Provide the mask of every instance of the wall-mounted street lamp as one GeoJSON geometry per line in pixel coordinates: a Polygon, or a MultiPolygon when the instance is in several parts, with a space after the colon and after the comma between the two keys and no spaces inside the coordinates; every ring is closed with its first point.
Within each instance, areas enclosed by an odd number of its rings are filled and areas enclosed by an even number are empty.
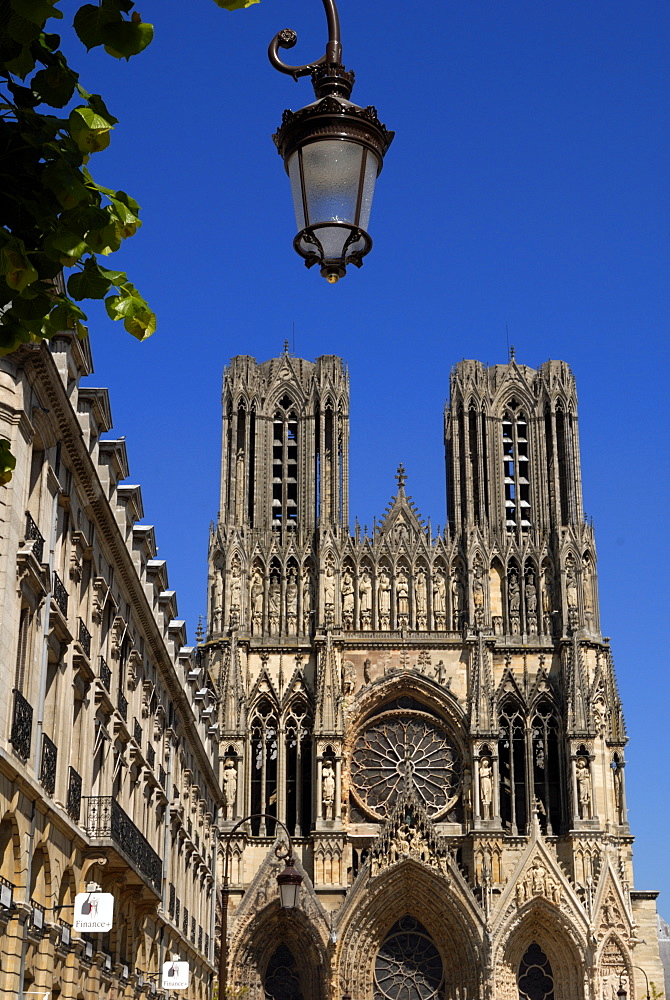
{"type": "Polygon", "coordinates": [[[348,263],[360,267],[373,244],[367,230],[375,183],[382,168],[384,156],[394,136],[379,120],[374,106],[362,108],[349,101],[355,77],[343,67],[339,18],[335,0],[322,0],[327,17],[329,37],[325,55],[314,63],[298,66],[286,65],[278,56],[279,48],[293,48],[298,36],[290,29],[281,30],[269,45],[269,59],[276,69],[297,79],[302,76],[311,75],[317,101],[297,111],[284,110],[281,126],[273,137],[290,178],[298,230],[293,247],[304,258],[307,268],[319,263],[321,275],[333,284],[345,275],[348,263]]]}
{"type": "Polygon", "coordinates": [[[303,876],[295,869],[291,836],[284,823],[272,815],[264,813],[256,813],[239,820],[231,829],[221,836],[225,840],[222,891],[222,912],[219,975],[219,999],[224,1000],[227,996],[228,936],[228,908],[230,888],[229,881],[229,867],[231,843],[233,836],[242,825],[252,819],[268,819],[280,826],[286,835],[287,844],[279,844],[275,850],[277,857],[285,861],[285,867],[277,876],[280,904],[283,909],[292,909],[296,907],[303,876]]]}
{"type": "MultiPolygon", "coordinates": [[[[628,994],[623,985],[623,979],[626,973],[622,973],[620,976],[620,984],[616,995],[618,1000],[627,1000],[628,994]]],[[[650,986],[648,977],[646,972],[641,966],[632,966],[633,969],[636,969],[644,974],[647,989],[646,996],[646,1000],[651,1000],[650,995],[650,986]]]]}

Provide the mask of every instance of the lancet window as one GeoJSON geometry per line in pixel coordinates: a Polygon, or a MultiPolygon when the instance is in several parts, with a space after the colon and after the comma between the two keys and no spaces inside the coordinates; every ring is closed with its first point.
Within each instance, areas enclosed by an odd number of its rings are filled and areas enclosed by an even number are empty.
{"type": "Polygon", "coordinates": [[[312,765],[311,742],[312,719],[309,707],[304,699],[298,698],[291,703],[286,719],[285,728],[286,772],[286,824],[292,835],[297,837],[309,835],[311,823],[311,779],[312,765]]]}
{"type": "Polygon", "coordinates": [[[289,396],[283,396],[273,418],[272,496],[272,528],[280,532],[283,528],[295,529],[298,519],[298,421],[289,396]]]}
{"type": "MultiPolygon", "coordinates": [[[[277,713],[268,699],[262,699],[255,710],[251,725],[251,814],[264,813],[277,816],[277,762],[278,736],[277,713]]],[[[274,831],[274,824],[263,819],[252,820],[252,831],[254,835],[271,835],[274,831]]]]}
{"type": "MultiPolygon", "coordinates": [[[[292,836],[306,836],[310,832],[312,811],[312,736],[313,720],[311,708],[304,697],[297,696],[282,715],[267,697],[261,699],[252,715],[251,728],[251,750],[250,813],[264,813],[278,818],[287,826],[292,836]]],[[[256,836],[272,836],[276,830],[272,819],[260,820],[252,820],[252,833],[256,836]]]]}
{"type": "Polygon", "coordinates": [[[503,826],[515,835],[525,833],[527,820],[526,789],[526,762],[525,723],[520,708],[513,702],[507,702],[502,708],[499,719],[500,810],[503,826]]]}
{"type": "Polygon", "coordinates": [[[532,720],[531,729],[534,793],[536,800],[542,804],[539,814],[541,827],[549,835],[561,833],[561,763],[559,751],[558,722],[556,713],[550,702],[544,700],[536,707],[532,720]]]}
{"type": "Polygon", "coordinates": [[[544,833],[551,835],[561,834],[563,825],[563,794],[564,780],[559,737],[560,733],[558,715],[551,701],[545,698],[538,703],[528,717],[517,701],[509,699],[503,704],[499,716],[500,809],[503,826],[514,835],[527,833],[528,821],[533,809],[537,809],[540,824],[544,833]]]}
{"type": "Polygon", "coordinates": [[[530,515],[530,486],[528,429],[527,419],[513,398],[504,414],[502,425],[505,498],[505,521],[508,531],[516,528],[527,529],[531,526],[530,515]]]}

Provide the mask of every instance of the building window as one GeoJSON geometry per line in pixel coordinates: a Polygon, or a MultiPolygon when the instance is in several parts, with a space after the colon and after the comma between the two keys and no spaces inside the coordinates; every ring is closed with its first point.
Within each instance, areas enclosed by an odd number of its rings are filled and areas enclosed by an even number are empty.
{"type": "Polygon", "coordinates": [[[276,950],[271,958],[266,971],[264,986],[265,1000],[303,1000],[299,977],[294,956],[286,945],[281,944],[276,950]]]}
{"type": "Polygon", "coordinates": [[[554,1000],[554,984],[552,968],[546,955],[537,943],[533,942],[527,950],[520,963],[518,979],[519,1000],[554,1000]]]}
{"type": "Polygon", "coordinates": [[[503,828],[515,835],[523,835],[526,830],[527,815],[526,802],[526,777],[525,724],[520,710],[510,702],[502,708],[499,720],[500,809],[503,828]]]}
{"type": "Polygon", "coordinates": [[[413,917],[405,916],[392,927],[376,958],[374,974],[374,1000],[431,1000],[442,995],[443,975],[443,964],[440,954],[425,928],[413,917]]]}
{"type": "Polygon", "coordinates": [[[518,407],[518,403],[512,398],[503,418],[502,429],[505,499],[505,522],[508,530],[519,528],[526,530],[531,527],[530,514],[530,488],[528,426],[526,418],[518,407]]]}
{"type": "Polygon", "coordinates": [[[295,528],[298,518],[298,421],[295,413],[291,408],[293,402],[286,396],[281,400],[273,420],[272,497],[272,526],[275,531],[284,528],[295,528]]]}

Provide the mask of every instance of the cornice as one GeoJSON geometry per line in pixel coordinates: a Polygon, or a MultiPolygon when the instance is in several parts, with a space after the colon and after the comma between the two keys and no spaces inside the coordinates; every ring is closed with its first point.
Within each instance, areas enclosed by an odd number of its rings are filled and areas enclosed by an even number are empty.
{"type": "MultiPolygon", "coordinates": [[[[87,503],[87,515],[95,522],[98,537],[104,541],[112,562],[130,597],[135,617],[141,623],[156,663],[162,673],[170,697],[185,719],[190,718],[193,724],[193,732],[197,734],[197,721],[185,691],[179,682],[174,665],[167,650],[140,580],[136,572],[132,557],[119,530],[114,513],[101,485],[97,471],[85,445],[82,429],[67,397],[59,374],[48,347],[41,344],[34,347],[24,347],[16,354],[24,363],[26,374],[38,380],[41,391],[49,402],[52,419],[57,426],[59,437],[75,476],[77,484],[87,503]]],[[[196,757],[215,795],[219,795],[219,784],[211,762],[198,736],[193,742],[196,757]]]]}

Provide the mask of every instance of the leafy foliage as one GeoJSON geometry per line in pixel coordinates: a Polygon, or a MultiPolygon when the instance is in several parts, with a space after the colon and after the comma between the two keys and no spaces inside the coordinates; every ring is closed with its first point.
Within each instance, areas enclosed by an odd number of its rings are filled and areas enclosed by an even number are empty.
{"type": "MultiPolygon", "coordinates": [[[[62,329],[74,329],[82,336],[86,335],[86,314],[77,303],[85,299],[107,297],[107,313],[140,340],[152,333],[156,325],[155,315],[124,273],[103,267],[98,258],[112,253],[140,227],[139,206],[126,192],[107,189],[96,182],[87,166],[92,155],[106,149],[117,121],[100,96],[87,93],[60,49],[60,36],[46,31],[48,22],[64,18],[55,0],[5,0],[0,6],[0,72],[5,91],[0,98],[0,182],[7,193],[0,241],[0,354],[9,353],[21,344],[47,339],[62,329]],[[73,272],[66,281],[64,274],[70,268],[73,272]]],[[[111,56],[128,59],[142,51],[153,38],[153,26],[143,23],[131,0],[101,0],[100,5],[86,4],[75,13],[74,30],[88,49],[101,45],[111,56]]]]}
{"type": "MultiPolygon", "coordinates": [[[[98,259],[114,253],[141,226],[138,203],[129,195],[97,184],[88,167],[91,157],[107,148],[117,121],[100,95],[87,93],[60,49],[60,36],[47,30],[49,23],[64,19],[57,0],[0,0],[0,184],[5,195],[0,231],[0,356],[26,343],[41,341],[67,328],[85,337],[87,317],[79,303],[87,299],[104,299],[108,315],[141,341],[156,331],[156,315],[123,271],[105,268],[98,259]]],[[[143,22],[132,0],[101,0],[81,5],[74,15],[73,29],[88,51],[101,45],[111,57],[127,60],[143,51],[153,39],[153,25],[143,22]]],[[[0,485],[12,478],[9,448],[0,441],[0,485]]],[[[259,0],[215,0],[218,6],[231,10],[249,6],[259,0]]]]}

